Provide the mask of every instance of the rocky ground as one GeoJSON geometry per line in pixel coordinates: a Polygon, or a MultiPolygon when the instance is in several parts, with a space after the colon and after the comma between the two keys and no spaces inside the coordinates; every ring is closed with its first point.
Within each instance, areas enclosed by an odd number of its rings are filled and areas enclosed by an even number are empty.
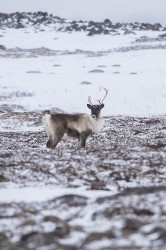
{"type": "Polygon", "coordinates": [[[0,235],[1,249],[110,249],[164,249],[166,236],[166,184],[166,160],[165,156],[166,148],[166,117],[141,118],[121,117],[105,117],[105,126],[102,132],[89,138],[86,149],[76,150],[76,141],[60,142],[56,150],[45,149],[46,135],[41,126],[41,114],[37,112],[15,112],[8,108],[8,110],[3,108],[1,115],[1,121],[10,123],[14,121],[16,125],[21,121],[34,128],[37,132],[1,132],[0,175],[0,187],[4,186],[8,183],[13,183],[19,187],[32,186],[49,186],[54,187],[58,186],[78,189],[83,187],[90,192],[104,190],[108,193],[100,198],[91,198],[73,193],[61,196],[46,202],[34,202],[28,203],[22,202],[0,203],[0,235]]]}
{"type": "Polygon", "coordinates": [[[8,28],[13,28],[20,29],[32,26],[37,29],[41,28],[48,27],[52,27],[56,31],[68,32],[79,31],[87,32],[87,35],[90,36],[102,34],[107,34],[118,35],[121,28],[125,35],[134,33],[134,31],[139,30],[165,31],[166,31],[166,27],[164,27],[159,23],[152,24],[150,23],[137,23],[139,22],[131,23],[114,23],[110,20],[106,18],[103,22],[87,21],[81,21],[83,20],[77,21],[69,20],[48,14],[47,12],[23,13],[15,12],[17,13],[6,14],[8,13],[0,13],[0,26],[2,29],[7,27],[8,28]]]}

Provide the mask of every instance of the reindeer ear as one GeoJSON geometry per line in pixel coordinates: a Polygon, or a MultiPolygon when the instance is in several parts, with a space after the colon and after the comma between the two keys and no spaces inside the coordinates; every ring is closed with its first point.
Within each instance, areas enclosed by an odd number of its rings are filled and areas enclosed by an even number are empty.
{"type": "Polygon", "coordinates": [[[101,104],[100,107],[101,110],[104,106],[104,104],[101,104]]]}
{"type": "Polygon", "coordinates": [[[90,110],[91,109],[91,105],[89,104],[87,104],[87,106],[90,110]]]}

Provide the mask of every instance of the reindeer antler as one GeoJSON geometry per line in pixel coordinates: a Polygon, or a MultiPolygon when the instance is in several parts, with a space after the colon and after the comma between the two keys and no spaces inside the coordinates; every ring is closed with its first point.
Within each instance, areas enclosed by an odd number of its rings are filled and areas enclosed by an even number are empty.
{"type": "Polygon", "coordinates": [[[93,105],[91,100],[91,96],[88,96],[88,101],[90,105],[93,105]]]}
{"type": "Polygon", "coordinates": [[[104,88],[104,89],[106,93],[103,99],[102,98],[102,102],[100,98],[100,100],[96,100],[100,103],[98,104],[101,105],[105,99],[108,93],[108,89],[104,88]]]}

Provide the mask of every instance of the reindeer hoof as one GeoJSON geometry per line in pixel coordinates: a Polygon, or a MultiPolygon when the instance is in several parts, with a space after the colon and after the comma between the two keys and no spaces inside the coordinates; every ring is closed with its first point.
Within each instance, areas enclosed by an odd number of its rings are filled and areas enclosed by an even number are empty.
{"type": "Polygon", "coordinates": [[[48,148],[51,148],[51,144],[49,140],[46,144],[47,149],[48,148]]]}

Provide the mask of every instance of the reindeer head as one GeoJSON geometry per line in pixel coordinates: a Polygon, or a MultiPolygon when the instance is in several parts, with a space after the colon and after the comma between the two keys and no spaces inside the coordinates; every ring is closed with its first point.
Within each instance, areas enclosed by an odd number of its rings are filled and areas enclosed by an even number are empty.
{"type": "Polygon", "coordinates": [[[101,110],[104,106],[103,102],[106,97],[108,93],[108,90],[104,88],[104,89],[106,93],[103,99],[98,100],[96,100],[100,103],[96,105],[93,105],[91,101],[91,97],[89,95],[88,100],[89,104],[87,104],[87,106],[90,110],[91,108],[91,116],[95,119],[99,118],[100,116],[100,112],[101,110]]]}

